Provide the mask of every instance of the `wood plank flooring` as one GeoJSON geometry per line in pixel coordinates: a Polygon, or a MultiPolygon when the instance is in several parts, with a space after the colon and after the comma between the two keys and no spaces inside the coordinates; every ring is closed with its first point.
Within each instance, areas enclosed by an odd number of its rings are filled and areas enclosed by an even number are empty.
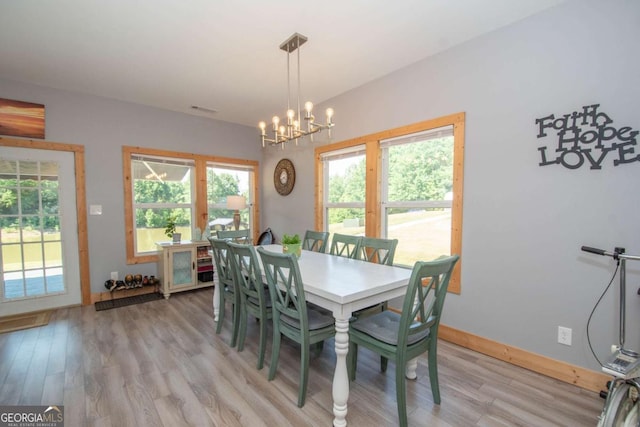
{"type": "MultiPolygon", "coordinates": [[[[57,310],[47,326],[0,335],[0,405],[64,405],[66,426],[252,426],[332,426],[331,384],[335,359],[332,340],[327,342],[321,355],[311,360],[309,387],[305,407],[297,408],[299,349],[292,343],[284,340],[277,376],[271,383],[267,379],[271,350],[270,335],[264,369],[256,371],[258,330],[256,321],[250,320],[247,340],[243,353],[230,346],[230,310],[228,306],[223,333],[216,335],[212,312],[212,289],[172,295],[170,299],[98,312],[91,306],[57,310]]],[[[442,341],[439,345],[439,367],[442,405],[433,405],[425,357],[419,359],[418,381],[409,381],[407,401],[410,426],[596,426],[604,401],[596,394],[442,341]]],[[[357,378],[350,386],[348,426],[398,426],[395,392],[394,367],[390,362],[387,374],[379,373],[379,358],[363,348],[359,354],[357,378]]]]}

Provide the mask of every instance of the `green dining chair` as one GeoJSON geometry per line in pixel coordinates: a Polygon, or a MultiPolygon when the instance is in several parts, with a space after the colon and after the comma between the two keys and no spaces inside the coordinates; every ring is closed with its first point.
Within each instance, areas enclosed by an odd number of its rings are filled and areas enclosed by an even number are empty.
{"type": "MultiPolygon", "coordinates": [[[[395,251],[398,243],[398,239],[387,239],[367,237],[362,237],[356,255],[356,259],[390,266],[393,265],[395,251]]],[[[365,308],[353,313],[353,316],[357,318],[364,316],[371,315],[387,309],[387,301],[365,308]]]]}
{"type": "Polygon", "coordinates": [[[240,313],[240,294],[236,290],[235,282],[233,277],[234,273],[233,267],[231,263],[231,254],[227,241],[210,237],[209,239],[218,276],[218,284],[215,286],[220,286],[219,295],[219,307],[220,311],[216,331],[217,335],[221,332],[224,321],[225,309],[225,304],[228,300],[232,306],[232,336],[230,346],[234,347],[237,341],[240,313]]]}
{"type": "Polygon", "coordinates": [[[268,288],[264,286],[262,273],[255,248],[250,245],[246,245],[229,242],[228,245],[231,252],[231,261],[234,268],[234,278],[236,286],[240,294],[240,317],[237,347],[237,351],[243,351],[247,327],[247,319],[250,314],[259,321],[260,329],[257,369],[263,368],[266,345],[268,320],[272,319],[272,306],[268,288]]]}
{"type": "Polygon", "coordinates": [[[297,259],[293,254],[283,254],[271,252],[259,247],[257,251],[261,257],[273,305],[273,341],[269,374],[269,380],[273,380],[277,370],[282,335],[300,344],[301,350],[301,363],[298,402],[299,407],[304,406],[308,382],[310,346],[320,343],[335,335],[334,318],[309,307],[306,302],[304,289],[297,259]]]}
{"type": "Polygon", "coordinates": [[[220,230],[216,231],[217,238],[224,240],[242,244],[251,244],[252,242],[250,238],[250,229],[243,229],[239,230],[220,230]]]}
{"type": "Polygon", "coordinates": [[[306,230],[302,243],[302,249],[312,251],[318,252],[325,253],[329,235],[329,232],[323,232],[310,230],[306,230]]]}
{"type": "Polygon", "coordinates": [[[401,314],[387,310],[372,316],[362,318],[350,323],[349,338],[349,350],[347,356],[347,361],[350,379],[356,380],[357,354],[359,346],[365,347],[381,356],[381,371],[385,373],[388,360],[394,360],[396,367],[396,389],[399,423],[403,427],[407,427],[406,388],[405,373],[408,361],[428,351],[428,368],[434,403],[440,404],[440,397],[437,366],[437,342],[440,319],[451,275],[459,256],[454,255],[427,262],[416,262],[413,268],[405,297],[401,314]]]}
{"type": "Polygon", "coordinates": [[[367,237],[362,237],[357,252],[356,259],[387,265],[393,265],[395,251],[398,243],[398,239],[387,239],[367,237]]]}
{"type": "Polygon", "coordinates": [[[336,233],[334,233],[332,237],[332,241],[330,249],[330,254],[349,258],[354,258],[357,256],[359,245],[361,240],[361,236],[354,236],[336,233]]]}

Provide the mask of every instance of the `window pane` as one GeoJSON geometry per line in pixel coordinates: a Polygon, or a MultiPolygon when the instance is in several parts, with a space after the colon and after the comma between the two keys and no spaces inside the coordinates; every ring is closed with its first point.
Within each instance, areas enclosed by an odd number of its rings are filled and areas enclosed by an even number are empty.
{"type": "Polygon", "coordinates": [[[329,178],[328,187],[328,194],[326,202],[331,203],[358,202],[365,202],[365,174],[366,172],[364,155],[356,155],[358,156],[349,157],[326,161],[326,166],[329,178]]]}
{"type": "Polygon", "coordinates": [[[227,196],[234,195],[245,196],[247,207],[239,210],[240,216],[240,229],[250,229],[252,222],[251,214],[252,210],[250,205],[252,198],[250,182],[252,172],[243,167],[239,167],[231,165],[211,164],[207,166],[207,183],[208,223],[211,231],[234,229],[233,220],[234,210],[228,209],[226,207],[227,196]]]}
{"type": "Polygon", "coordinates": [[[59,184],[57,180],[46,180],[41,182],[42,190],[41,188],[42,206],[44,214],[58,215],[59,201],[59,196],[58,192],[59,184]]]}
{"type": "Polygon", "coordinates": [[[18,244],[4,244],[1,246],[2,254],[2,270],[6,272],[11,271],[18,271],[22,269],[22,257],[21,246],[18,244]]]}
{"type": "Polygon", "coordinates": [[[452,191],[453,185],[453,136],[443,138],[392,146],[388,148],[388,201],[444,200],[446,194],[452,191]]]}
{"type": "Polygon", "coordinates": [[[23,243],[24,258],[24,265],[26,269],[35,268],[43,268],[43,260],[41,247],[40,243],[23,243]]]}
{"type": "Polygon", "coordinates": [[[191,184],[192,168],[190,165],[165,163],[149,160],[132,160],[132,167],[134,179],[134,202],[138,204],[147,203],[163,204],[162,203],[178,204],[191,203],[191,184]]]}
{"type": "Polygon", "coordinates": [[[365,231],[365,208],[327,208],[328,226],[328,230],[331,234],[336,233],[351,235],[364,235],[365,231]]]}
{"type": "Polygon", "coordinates": [[[55,241],[53,242],[48,242],[44,244],[45,258],[45,267],[62,267],[62,241],[55,241]]]}
{"type": "Polygon", "coordinates": [[[412,265],[419,260],[424,261],[433,259],[451,252],[451,203],[453,184],[453,157],[454,139],[452,135],[435,137],[428,133],[426,135],[412,134],[388,144],[383,150],[383,164],[386,187],[385,191],[383,227],[382,234],[387,238],[395,238],[399,241],[394,260],[394,264],[412,265]]]}
{"type": "Polygon", "coordinates": [[[165,233],[165,228],[167,220],[170,216],[176,217],[176,232],[181,234],[181,240],[190,240],[192,235],[191,216],[191,208],[175,208],[177,209],[161,208],[154,209],[148,208],[138,208],[135,210],[136,224],[136,253],[151,252],[155,252],[157,249],[155,243],[172,240],[165,233]]]}
{"type": "Polygon", "coordinates": [[[176,233],[181,233],[181,240],[190,240],[192,235],[192,218],[194,207],[192,202],[194,189],[192,179],[194,168],[194,162],[189,160],[138,156],[132,158],[131,165],[133,180],[134,215],[136,232],[135,237],[135,254],[156,252],[156,242],[167,241],[172,239],[164,233],[169,217],[174,217],[176,222],[176,233]]]}
{"type": "MultiPolygon", "coordinates": [[[[8,188],[10,187],[0,188],[0,214],[5,215],[16,215],[18,212],[18,193],[16,187],[8,188]]],[[[2,224],[3,226],[8,222],[3,218],[2,224]]],[[[2,183],[7,185],[7,180],[2,183]]]]}
{"type": "Polygon", "coordinates": [[[387,238],[399,240],[394,259],[394,264],[413,265],[417,260],[424,261],[431,260],[450,253],[451,241],[451,208],[439,208],[437,209],[417,209],[400,212],[396,209],[386,209],[387,233],[387,238]]]}
{"type": "Polygon", "coordinates": [[[249,171],[231,169],[220,167],[215,167],[207,166],[207,197],[208,203],[212,205],[219,204],[225,204],[227,195],[242,195],[246,197],[249,195],[249,171]]]}
{"type": "Polygon", "coordinates": [[[37,188],[22,188],[20,191],[20,206],[22,215],[33,215],[37,214],[40,210],[39,205],[39,192],[37,188]]]}

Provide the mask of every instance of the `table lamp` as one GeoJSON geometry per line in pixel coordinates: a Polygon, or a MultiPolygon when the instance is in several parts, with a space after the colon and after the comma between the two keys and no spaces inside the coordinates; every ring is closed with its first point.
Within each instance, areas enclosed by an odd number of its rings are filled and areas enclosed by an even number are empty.
{"type": "Polygon", "coordinates": [[[246,201],[245,197],[237,195],[231,195],[227,197],[226,208],[234,210],[233,219],[233,223],[235,230],[239,230],[240,222],[240,215],[239,210],[246,208],[246,201]]]}

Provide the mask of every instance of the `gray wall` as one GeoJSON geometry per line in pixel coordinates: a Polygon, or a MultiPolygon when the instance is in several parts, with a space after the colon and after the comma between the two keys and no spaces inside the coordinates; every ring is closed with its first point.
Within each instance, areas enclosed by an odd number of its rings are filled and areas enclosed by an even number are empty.
{"type": "MultiPolygon", "coordinates": [[[[462,270],[462,294],[448,296],[443,322],[452,327],[587,368],[599,369],[587,346],[586,323],[592,308],[614,272],[612,259],[581,253],[580,245],[590,245],[612,250],[615,245],[625,247],[630,254],[640,254],[640,220],[639,161],[614,167],[612,159],[618,155],[609,152],[600,171],[583,167],[571,170],[558,165],[540,167],[539,146],[548,146],[549,155],[557,145],[551,137],[538,140],[535,119],[551,114],[564,115],[598,102],[616,127],[629,126],[640,131],[640,64],[637,43],[640,38],[640,3],[632,0],[610,1],[573,1],[502,29],[370,83],[326,102],[335,109],[334,142],[457,112],[466,112],[462,270]],[[569,347],[556,343],[558,325],[573,328],[573,345],[569,347]]],[[[314,226],[313,144],[264,151],[263,223],[277,234],[299,232],[314,226]],[[288,197],[278,196],[272,185],[273,166],[283,157],[291,158],[297,170],[297,185],[288,197]]],[[[594,315],[590,336],[598,355],[604,359],[610,345],[618,342],[618,279],[594,315]]],[[[640,351],[640,297],[636,293],[640,284],[640,261],[628,263],[627,346],[640,351]]]]}
{"type": "Polygon", "coordinates": [[[122,156],[122,146],[126,145],[246,159],[260,160],[262,154],[257,148],[259,143],[252,128],[185,114],[177,113],[119,101],[13,82],[0,79],[0,97],[44,104],[46,111],[46,141],[85,145],[87,212],[92,204],[102,205],[103,214],[99,216],[88,215],[89,253],[91,277],[91,289],[93,293],[105,291],[104,282],[109,279],[111,271],[118,271],[121,279],[126,273],[156,274],[156,264],[126,265],[122,156]]]}

